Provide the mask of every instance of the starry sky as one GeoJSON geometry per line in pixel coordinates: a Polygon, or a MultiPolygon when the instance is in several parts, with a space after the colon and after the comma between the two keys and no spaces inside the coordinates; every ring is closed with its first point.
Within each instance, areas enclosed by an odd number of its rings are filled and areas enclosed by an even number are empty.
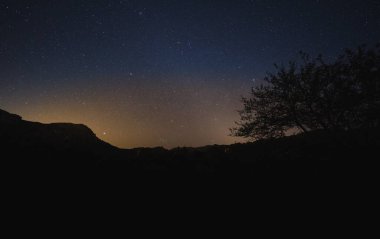
{"type": "Polygon", "coordinates": [[[69,122],[86,124],[103,140],[123,148],[163,146],[169,148],[181,146],[199,146],[211,144],[228,144],[241,141],[229,135],[229,130],[239,118],[236,111],[242,107],[240,97],[248,94],[250,87],[261,82],[267,72],[274,72],[273,63],[281,63],[296,58],[299,51],[303,50],[313,55],[320,53],[332,60],[344,48],[366,43],[370,45],[380,41],[380,0],[374,0],[117,0],[0,0],[0,108],[20,115],[27,120],[43,122],[69,122]]]}

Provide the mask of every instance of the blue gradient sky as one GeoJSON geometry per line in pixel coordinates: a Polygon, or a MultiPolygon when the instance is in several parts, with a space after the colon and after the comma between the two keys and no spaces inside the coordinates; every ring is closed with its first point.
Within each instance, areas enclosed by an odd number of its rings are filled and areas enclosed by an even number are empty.
{"type": "Polygon", "coordinates": [[[230,128],[238,118],[237,110],[241,107],[240,96],[246,95],[253,84],[259,82],[267,72],[273,71],[273,64],[295,59],[300,50],[315,54],[321,53],[332,60],[343,48],[356,46],[363,43],[372,44],[380,41],[380,1],[274,0],[201,0],[157,0],[153,1],[135,0],[104,1],[96,0],[37,0],[33,1],[11,0],[1,0],[0,5],[0,107],[34,121],[49,122],[63,121],[88,124],[100,138],[121,147],[160,146],[170,147],[233,143],[239,139],[228,136],[230,128]]]}

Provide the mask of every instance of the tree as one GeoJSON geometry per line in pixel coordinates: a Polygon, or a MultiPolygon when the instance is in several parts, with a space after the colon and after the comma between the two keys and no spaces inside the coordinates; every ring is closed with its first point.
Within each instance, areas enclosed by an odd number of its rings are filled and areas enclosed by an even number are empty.
{"type": "Polygon", "coordinates": [[[380,44],[370,50],[364,45],[352,50],[348,49],[333,62],[326,63],[321,55],[312,59],[306,53],[301,53],[300,64],[292,61],[286,66],[275,65],[277,71],[273,74],[269,73],[264,79],[264,83],[251,89],[250,97],[242,99],[243,109],[239,111],[240,121],[236,122],[237,126],[231,129],[232,135],[256,139],[281,137],[290,130],[296,129],[300,132],[307,132],[315,130],[338,131],[365,128],[380,127],[380,44]]]}

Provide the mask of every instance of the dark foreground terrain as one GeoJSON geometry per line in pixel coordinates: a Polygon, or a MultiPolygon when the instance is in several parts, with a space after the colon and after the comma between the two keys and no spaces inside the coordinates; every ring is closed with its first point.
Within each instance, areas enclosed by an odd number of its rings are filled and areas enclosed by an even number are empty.
{"type": "Polygon", "coordinates": [[[0,140],[2,172],[10,174],[12,178],[32,179],[42,177],[49,180],[53,178],[82,178],[115,180],[132,179],[137,180],[167,177],[172,180],[202,178],[230,180],[238,179],[247,182],[253,182],[271,180],[326,180],[331,179],[354,180],[371,175],[370,171],[376,170],[374,162],[377,160],[380,143],[378,130],[364,130],[338,133],[316,132],[277,139],[259,141],[252,143],[228,145],[216,145],[197,148],[178,148],[170,150],[157,148],[120,149],[102,141],[87,127],[83,125],[56,123],[57,124],[44,124],[25,121],[19,116],[0,110],[0,140]]]}

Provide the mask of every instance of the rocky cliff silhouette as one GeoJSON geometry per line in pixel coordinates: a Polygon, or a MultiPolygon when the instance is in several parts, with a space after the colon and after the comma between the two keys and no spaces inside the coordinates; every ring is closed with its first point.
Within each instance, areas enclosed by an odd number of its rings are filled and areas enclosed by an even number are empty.
{"type": "Polygon", "coordinates": [[[79,124],[61,123],[44,124],[35,122],[25,121],[19,116],[0,109],[0,132],[1,162],[8,173],[18,175],[17,178],[31,178],[49,175],[49,177],[56,175],[74,174],[79,175],[87,172],[93,171],[101,160],[112,158],[121,151],[119,149],[99,139],[87,126],[79,124]]]}
{"type": "MultiPolygon", "coordinates": [[[[118,149],[101,140],[86,126],[81,124],[61,123],[44,124],[35,122],[25,121],[20,116],[0,110],[0,142],[6,151],[13,150],[9,152],[18,155],[32,155],[37,152],[49,152],[53,153],[60,152],[64,153],[71,152],[78,152],[95,154],[93,156],[102,156],[96,154],[118,149]]],[[[40,157],[46,157],[42,153],[40,157]]]]}

